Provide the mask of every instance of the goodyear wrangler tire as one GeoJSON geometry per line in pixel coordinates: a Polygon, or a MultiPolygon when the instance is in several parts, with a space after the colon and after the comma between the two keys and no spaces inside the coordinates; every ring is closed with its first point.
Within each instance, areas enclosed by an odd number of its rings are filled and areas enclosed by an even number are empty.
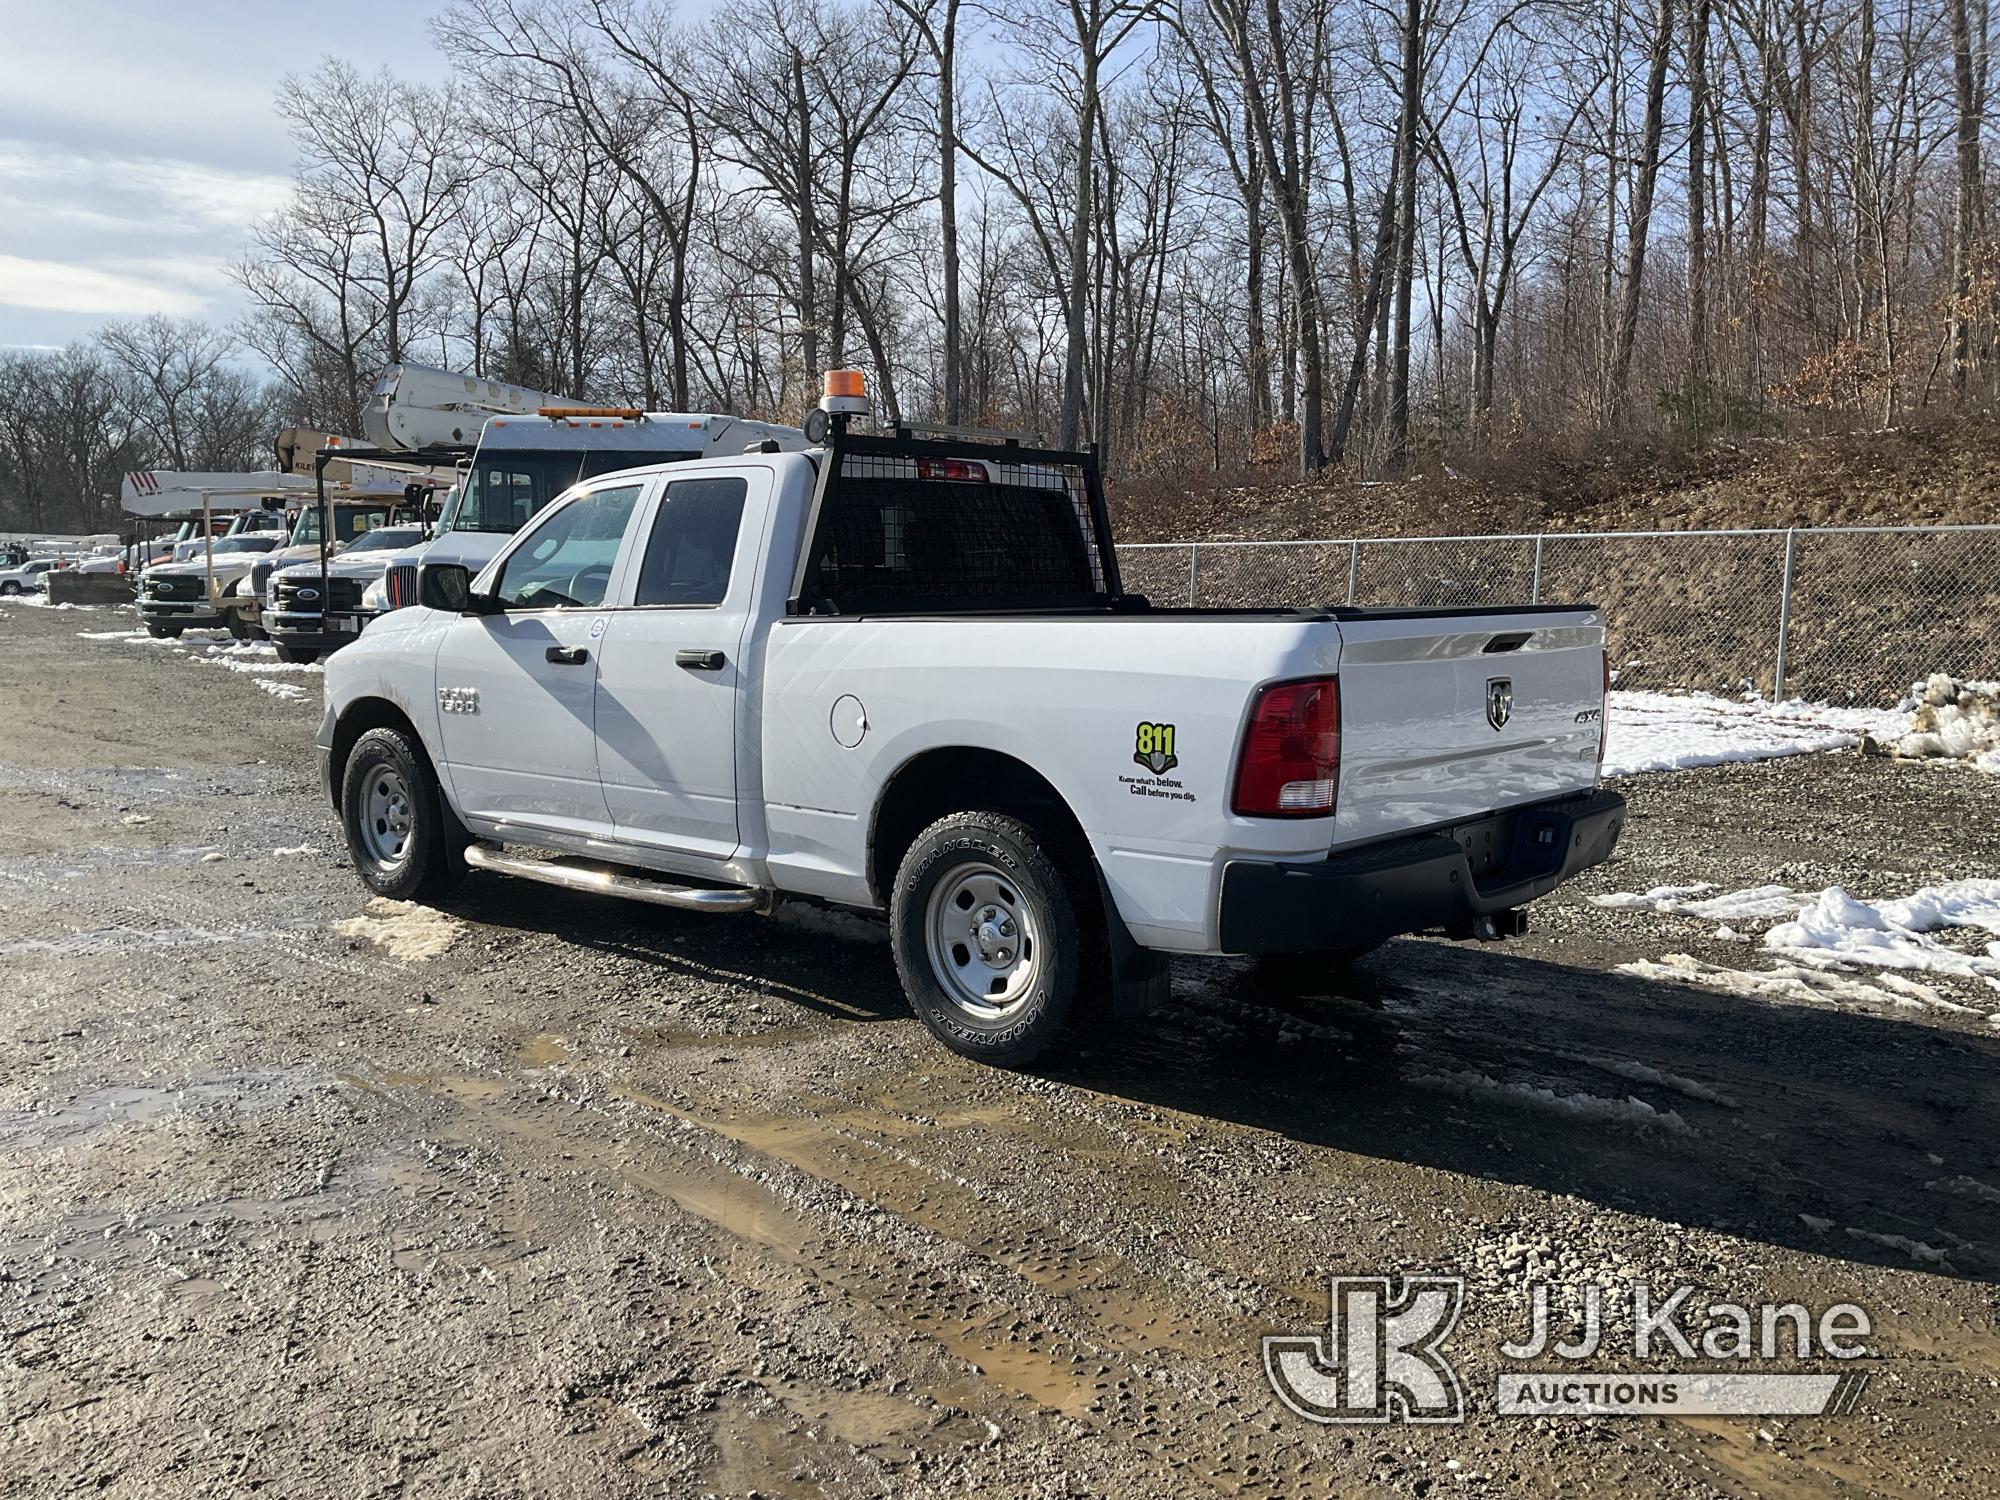
{"type": "Polygon", "coordinates": [[[404,731],[386,727],[369,730],[358,739],[348,757],[342,777],[342,823],[355,871],[372,891],[394,899],[428,901],[447,895],[466,874],[463,852],[470,838],[447,806],[427,758],[404,731]]]}
{"type": "Polygon", "coordinates": [[[1021,1067],[1041,1056],[1059,1039],[1070,1021],[1086,971],[1088,946],[1082,926],[1085,896],[1034,827],[1016,818],[992,812],[962,812],[938,820],[919,835],[901,861],[891,897],[891,941],[902,987],[919,1017],[939,1040],[964,1056],[1005,1067],[1021,1067]]]}

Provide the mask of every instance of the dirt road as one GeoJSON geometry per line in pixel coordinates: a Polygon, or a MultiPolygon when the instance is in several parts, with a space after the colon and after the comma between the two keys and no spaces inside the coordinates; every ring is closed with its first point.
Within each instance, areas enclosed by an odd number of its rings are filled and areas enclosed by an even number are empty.
{"type": "Polygon", "coordinates": [[[2000,995],[1968,984],[1943,1007],[1801,993],[1724,995],[1616,970],[1678,951],[1741,974],[1769,964],[1704,921],[1592,907],[1589,893],[1701,881],[1888,895],[2000,868],[2000,780],[1835,756],[1638,780],[1623,859],[1536,911],[1536,933],[1503,949],[1398,941],[1326,996],[1288,997],[1240,962],[1184,965],[1171,1009],[1029,1076],[983,1070],[941,1051],[903,1008],[879,932],[855,917],[695,918],[475,875],[445,913],[369,905],[312,780],[318,682],[116,639],[122,615],[12,607],[0,625],[0,1487],[20,1495],[809,1495],[1898,1494],[1994,1491],[2000,1205],[2000,995]],[[1740,1301],[1856,1302],[1872,1316],[1870,1382],[1853,1414],[1827,1418],[1533,1419],[1495,1415],[1496,1345],[1525,1328],[1526,1282],[1645,1279],[1740,1301]],[[1472,1411],[1456,1426],[1321,1426],[1282,1407],[1261,1369],[1261,1335],[1326,1331],[1331,1274],[1462,1273],[1470,1293],[1451,1347],[1472,1411]]]}

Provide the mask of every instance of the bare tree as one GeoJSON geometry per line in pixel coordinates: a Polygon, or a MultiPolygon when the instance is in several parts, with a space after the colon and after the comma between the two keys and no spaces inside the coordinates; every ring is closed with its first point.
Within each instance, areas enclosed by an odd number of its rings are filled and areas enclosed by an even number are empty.
{"type": "Polygon", "coordinates": [[[1667,73],[1674,32],[1672,0],[1653,0],[1653,17],[1636,180],[1631,207],[1610,377],[1609,415],[1612,426],[1623,426],[1629,418],[1631,366],[1638,326],[1644,275],[1661,155],[1667,73]]]}

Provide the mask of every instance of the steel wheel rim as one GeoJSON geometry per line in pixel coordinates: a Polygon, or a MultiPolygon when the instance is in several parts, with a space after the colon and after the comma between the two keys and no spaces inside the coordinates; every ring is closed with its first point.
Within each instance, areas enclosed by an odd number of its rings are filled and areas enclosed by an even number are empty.
{"type": "Polygon", "coordinates": [[[955,866],[938,881],[928,902],[925,923],[927,953],[935,977],[953,1007],[985,1025],[1002,1020],[1022,1008],[1033,994],[1041,965],[1042,924],[1021,882],[990,863],[974,862],[955,866]]]}
{"type": "Polygon", "coordinates": [[[386,764],[368,767],[360,787],[357,823],[362,845],[369,858],[383,869],[393,869],[403,864],[409,855],[414,823],[411,794],[405,781],[396,769],[386,764]]]}

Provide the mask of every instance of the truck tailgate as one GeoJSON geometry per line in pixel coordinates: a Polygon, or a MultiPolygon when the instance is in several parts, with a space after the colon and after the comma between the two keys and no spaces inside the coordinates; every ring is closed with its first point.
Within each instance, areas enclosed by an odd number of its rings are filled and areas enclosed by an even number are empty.
{"type": "Polygon", "coordinates": [[[1516,611],[1367,613],[1341,618],[1341,774],[1333,840],[1337,845],[1434,826],[1595,786],[1603,704],[1603,620],[1595,610],[1533,608],[1516,611]]]}

